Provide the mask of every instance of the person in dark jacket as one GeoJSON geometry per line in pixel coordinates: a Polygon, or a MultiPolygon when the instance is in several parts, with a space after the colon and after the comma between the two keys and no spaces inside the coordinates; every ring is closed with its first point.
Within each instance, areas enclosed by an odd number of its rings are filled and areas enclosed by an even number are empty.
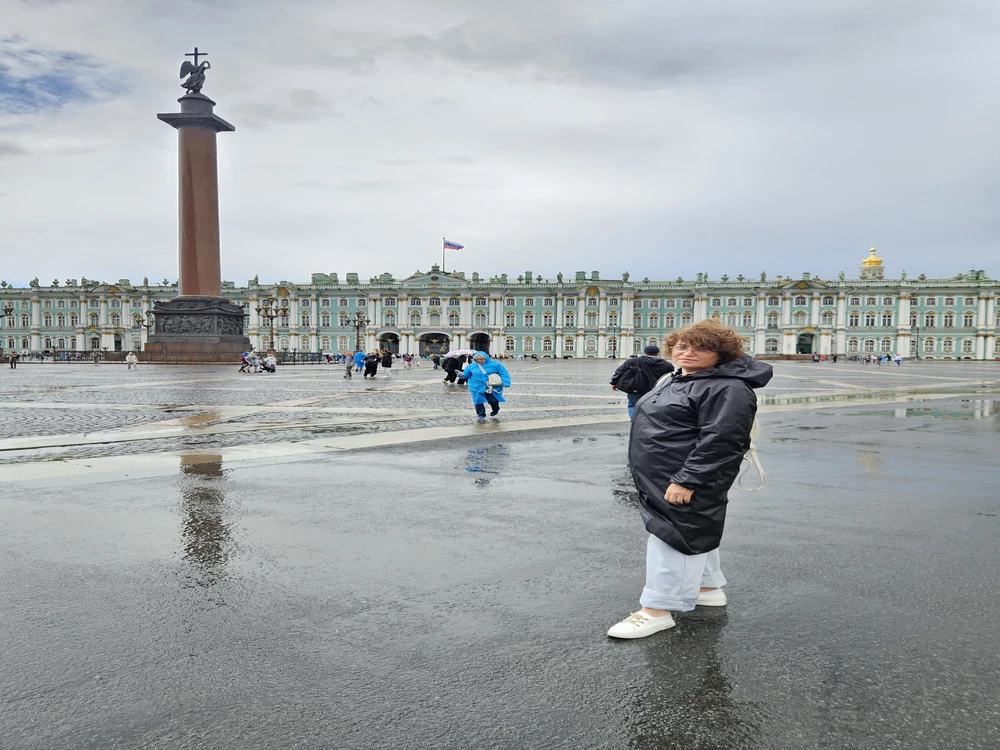
{"type": "Polygon", "coordinates": [[[364,373],[363,377],[366,379],[370,378],[375,379],[379,363],[381,359],[380,353],[376,351],[372,351],[365,356],[363,360],[364,364],[364,373]]]}
{"type": "Polygon", "coordinates": [[[454,384],[459,374],[461,373],[464,357],[454,356],[445,358],[442,363],[442,367],[446,374],[443,382],[450,384],[454,384]]]}
{"type": "Polygon", "coordinates": [[[387,378],[391,376],[391,370],[393,362],[393,356],[390,350],[384,349],[381,352],[381,365],[387,378]]]}
{"type": "Polygon", "coordinates": [[[629,418],[632,419],[635,405],[641,396],[650,391],[661,377],[673,371],[675,366],[660,357],[660,349],[654,345],[648,345],[643,350],[643,356],[629,358],[616,370],[610,381],[612,390],[626,392],[629,418]]]}
{"type": "Polygon", "coordinates": [[[680,370],[637,401],[630,432],[629,465],[637,489],[643,519],[647,532],[646,585],[639,600],[642,608],[611,628],[607,635],[617,638],[640,638],[675,626],[670,611],[691,611],[697,606],[725,606],[726,600],[718,550],[723,533],[728,497],[750,443],[750,434],[757,408],[754,389],[765,386],[772,377],[772,367],[744,354],[740,336],[712,318],[678,330],[666,338],[671,358],[680,370]]]}

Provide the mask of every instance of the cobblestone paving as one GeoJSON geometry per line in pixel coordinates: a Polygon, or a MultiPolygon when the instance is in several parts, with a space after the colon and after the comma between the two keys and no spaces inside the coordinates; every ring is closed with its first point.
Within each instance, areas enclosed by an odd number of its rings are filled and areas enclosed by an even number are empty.
{"type": "MultiPolygon", "coordinates": [[[[250,444],[292,442],[322,435],[362,433],[467,424],[474,418],[467,390],[442,384],[443,373],[426,366],[408,370],[397,366],[390,377],[365,382],[359,376],[344,380],[341,366],[281,367],[276,375],[242,375],[233,367],[198,367],[145,365],[130,373],[121,365],[24,364],[15,371],[0,371],[0,439],[88,435],[89,444],[30,450],[0,450],[0,463],[227,447],[250,444]],[[191,427],[181,436],[145,438],[139,431],[115,442],[102,442],[104,432],[127,432],[143,425],[185,425],[189,419],[191,427]]],[[[909,363],[903,367],[776,362],[774,379],[764,393],[766,403],[785,403],[822,398],[863,398],[874,392],[959,392],[994,387],[1000,374],[1000,363],[909,363]]],[[[624,409],[624,396],[611,391],[607,382],[617,363],[608,361],[507,362],[514,383],[502,416],[509,421],[611,413],[624,409]]]]}

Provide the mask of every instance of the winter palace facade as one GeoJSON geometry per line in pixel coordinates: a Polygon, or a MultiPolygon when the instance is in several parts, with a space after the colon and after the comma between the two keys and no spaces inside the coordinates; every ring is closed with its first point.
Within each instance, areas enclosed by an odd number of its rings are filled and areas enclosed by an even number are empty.
{"type": "MultiPolygon", "coordinates": [[[[761,355],[898,353],[907,358],[984,360],[1000,358],[998,295],[1000,283],[975,270],[946,279],[884,277],[883,263],[873,247],[855,279],[824,280],[804,273],[800,278],[770,277],[709,280],[703,273],[693,280],[660,281],[600,278],[599,272],[578,272],[571,278],[544,279],[528,271],[514,279],[441,271],[438,265],[399,280],[387,273],[362,282],[356,274],[313,274],[310,283],[261,284],[255,278],[242,288],[225,281],[223,293],[247,311],[247,333],[256,348],[282,350],[302,352],[353,351],[358,337],[364,350],[379,348],[421,354],[461,347],[487,349],[494,354],[600,358],[628,356],[680,326],[714,316],[743,334],[748,352],[761,355]],[[272,320],[260,315],[270,304],[275,314],[272,320]]],[[[175,284],[133,284],[124,279],[114,284],[72,280],[50,285],[0,289],[0,343],[4,348],[30,352],[141,349],[146,338],[154,302],[175,297],[175,284]]]]}

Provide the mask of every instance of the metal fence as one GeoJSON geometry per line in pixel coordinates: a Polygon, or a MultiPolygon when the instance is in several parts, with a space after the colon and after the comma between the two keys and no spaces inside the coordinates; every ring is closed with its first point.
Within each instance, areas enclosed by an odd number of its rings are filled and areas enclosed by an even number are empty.
{"type": "MultiPolygon", "coordinates": [[[[18,364],[58,363],[71,364],[81,364],[124,363],[129,351],[91,350],[87,351],[70,350],[64,351],[29,352],[20,354],[18,364]]],[[[161,364],[239,364],[239,356],[223,355],[215,353],[193,352],[174,352],[168,353],[140,351],[134,351],[139,363],[161,364]]],[[[280,365],[327,364],[326,356],[320,353],[289,351],[276,351],[275,356],[280,365]]],[[[10,361],[6,352],[0,360],[6,363],[10,361]]],[[[262,359],[266,354],[258,352],[262,359]]]]}

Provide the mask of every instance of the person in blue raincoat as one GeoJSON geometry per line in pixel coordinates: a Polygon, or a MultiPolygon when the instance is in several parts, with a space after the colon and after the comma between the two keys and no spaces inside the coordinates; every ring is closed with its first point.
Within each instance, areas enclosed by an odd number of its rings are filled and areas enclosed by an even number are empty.
{"type": "Polygon", "coordinates": [[[502,392],[504,387],[510,387],[511,383],[509,373],[502,364],[492,359],[485,352],[477,351],[474,356],[472,362],[466,366],[463,372],[463,378],[467,379],[469,391],[476,410],[478,422],[483,423],[486,418],[485,404],[489,404],[491,408],[490,417],[496,417],[500,409],[500,403],[505,401],[502,392]],[[490,384],[490,375],[499,375],[500,385],[490,384]]]}

